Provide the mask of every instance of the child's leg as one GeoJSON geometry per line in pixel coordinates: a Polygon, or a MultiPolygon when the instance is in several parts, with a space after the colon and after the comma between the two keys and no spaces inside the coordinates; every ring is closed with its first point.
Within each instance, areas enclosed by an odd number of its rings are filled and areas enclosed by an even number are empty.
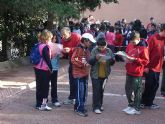
{"type": "Polygon", "coordinates": [[[139,111],[140,109],[141,100],[142,94],[142,77],[135,77],[134,82],[134,92],[135,96],[134,101],[135,109],[139,111]]]}
{"type": "Polygon", "coordinates": [[[103,102],[104,90],[103,83],[104,85],[105,78],[103,78],[102,80],[101,78],[100,84],[101,82],[100,92],[101,90],[101,95],[100,108],[102,107],[103,102]]]}
{"type": "Polygon", "coordinates": [[[52,103],[54,103],[58,101],[57,94],[57,79],[58,71],[56,70],[57,71],[53,71],[53,73],[51,75],[51,93],[52,103]]]}
{"type": "Polygon", "coordinates": [[[126,77],[125,90],[128,102],[128,106],[132,107],[133,105],[132,95],[133,91],[133,77],[128,75],[126,77]]]}
{"type": "Polygon", "coordinates": [[[84,111],[85,107],[84,109],[85,100],[86,92],[85,94],[86,89],[86,85],[85,87],[86,82],[86,78],[77,78],[75,79],[76,89],[76,102],[75,107],[74,107],[76,111],[84,112],[84,111]]]}
{"type": "Polygon", "coordinates": [[[100,103],[101,99],[100,88],[102,88],[100,83],[99,80],[100,79],[96,79],[92,78],[92,82],[93,96],[93,110],[98,109],[100,109],[100,103]]]}

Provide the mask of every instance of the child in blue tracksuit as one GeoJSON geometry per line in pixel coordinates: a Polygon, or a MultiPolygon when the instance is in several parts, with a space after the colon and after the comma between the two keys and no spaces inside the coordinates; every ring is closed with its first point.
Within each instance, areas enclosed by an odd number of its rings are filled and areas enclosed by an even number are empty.
{"type": "Polygon", "coordinates": [[[95,43],[95,41],[92,35],[88,33],[84,33],[82,36],[81,42],[74,50],[71,58],[72,66],[72,73],[74,78],[76,93],[76,99],[74,107],[74,111],[80,116],[86,117],[88,116],[87,111],[85,108],[85,104],[87,96],[87,94],[88,78],[90,66],[88,62],[90,56],[90,52],[88,48],[90,47],[92,43],[95,43]]]}

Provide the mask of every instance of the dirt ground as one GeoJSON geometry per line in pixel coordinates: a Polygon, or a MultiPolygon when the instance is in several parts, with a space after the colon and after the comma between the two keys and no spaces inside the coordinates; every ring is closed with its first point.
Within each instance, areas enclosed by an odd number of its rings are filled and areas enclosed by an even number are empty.
{"type": "MultiPolygon", "coordinates": [[[[155,101],[156,104],[160,105],[160,109],[156,110],[147,109],[143,109],[141,115],[127,115],[121,111],[127,106],[127,101],[125,95],[124,87],[125,81],[125,71],[123,62],[117,62],[112,68],[112,70],[109,81],[106,85],[104,97],[104,110],[102,114],[97,115],[92,112],[92,93],[91,82],[89,79],[88,99],[86,105],[88,112],[89,117],[81,117],[75,114],[73,110],[73,105],[63,105],[60,107],[53,107],[49,101],[49,105],[54,109],[51,111],[39,111],[34,108],[35,104],[35,88],[27,88],[8,97],[2,100],[0,106],[0,124],[69,124],[67,123],[74,124],[130,124],[165,124],[165,99],[161,96],[159,90],[155,101]]],[[[58,96],[60,101],[64,101],[68,96],[69,92],[68,81],[67,66],[65,66],[60,72],[58,80],[58,96]]],[[[30,79],[34,78],[30,73],[23,79],[29,79],[30,76],[32,76],[30,79]]],[[[29,72],[34,71],[30,68],[25,71],[29,72]]]]}

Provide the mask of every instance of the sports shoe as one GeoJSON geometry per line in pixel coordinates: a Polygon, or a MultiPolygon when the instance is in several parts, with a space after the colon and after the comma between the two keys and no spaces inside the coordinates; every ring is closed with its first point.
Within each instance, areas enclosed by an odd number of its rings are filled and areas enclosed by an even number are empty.
{"type": "Polygon", "coordinates": [[[137,115],[141,114],[141,112],[136,110],[133,108],[131,109],[130,109],[127,111],[126,112],[127,114],[132,115],[138,114],[137,115]]]}
{"type": "Polygon", "coordinates": [[[144,104],[140,104],[140,108],[143,109],[145,108],[145,105],[144,104]]]}
{"type": "Polygon", "coordinates": [[[75,99],[68,99],[63,102],[64,105],[75,104],[75,99]]]}
{"type": "Polygon", "coordinates": [[[52,103],[52,104],[57,107],[60,107],[61,105],[61,103],[57,101],[58,102],[52,103]]]}
{"type": "Polygon", "coordinates": [[[87,117],[89,115],[85,112],[76,111],[77,115],[84,117],[87,117]]]}
{"type": "MultiPolygon", "coordinates": [[[[88,112],[87,109],[84,109],[83,112],[86,113],[88,112]]],[[[78,110],[76,109],[74,109],[74,112],[78,112],[78,110]]]]}
{"type": "Polygon", "coordinates": [[[122,110],[124,112],[130,111],[130,110],[134,108],[128,106],[128,107],[122,110]]]}
{"type": "Polygon", "coordinates": [[[146,105],[142,104],[141,103],[140,108],[144,108],[155,109],[159,109],[160,107],[161,106],[154,104],[150,105],[146,105]]]}
{"type": "Polygon", "coordinates": [[[156,104],[151,104],[153,105],[149,106],[149,108],[154,109],[159,109],[160,107],[160,106],[156,104]]]}
{"type": "Polygon", "coordinates": [[[100,109],[96,109],[93,111],[97,114],[101,114],[102,112],[101,113],[100,109]]]}
{"type": "Polygon", "coordinates": [[[104,107],[102,105],[100,109],[102,111],[104,111],[104,107]]]}
{"type": "Polygon", "coordinates": [[[44,105],[40,105],[42,106],[38,108],[39,110],[44,111],[51,111],[53,109],[45,104],[42,104],[44,105]]]}
{"type": "Polygon", "coordinates": [[[162,97],[165,98],[165,94],[161,94],[162,97]]]}

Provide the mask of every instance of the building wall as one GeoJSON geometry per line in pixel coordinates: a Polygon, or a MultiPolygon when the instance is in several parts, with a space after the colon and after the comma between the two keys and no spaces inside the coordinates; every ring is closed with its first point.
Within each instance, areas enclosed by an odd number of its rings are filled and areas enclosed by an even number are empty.
{"type": "Polygon", "coordinates": [[[145,25],[149,22],[149,18],[152,17],[154,17],[156,22],[159,23],[165,23],[165,0],[119,0],[119,4],[112,3],[110,4],[104,4],[104,2],[99,10],[97,7],[96,11],[92,12],[88,11],[88,10],[83,13],[83,16],[86,17],[91,14],[92,15],[94,16],[97,21],[97,19],[102,20],[108,20],[113,24],[118,20],[122,20],[120,19],[124,18],[129,22],[135,19],[140,19],[143,23],[145,25]]]}

